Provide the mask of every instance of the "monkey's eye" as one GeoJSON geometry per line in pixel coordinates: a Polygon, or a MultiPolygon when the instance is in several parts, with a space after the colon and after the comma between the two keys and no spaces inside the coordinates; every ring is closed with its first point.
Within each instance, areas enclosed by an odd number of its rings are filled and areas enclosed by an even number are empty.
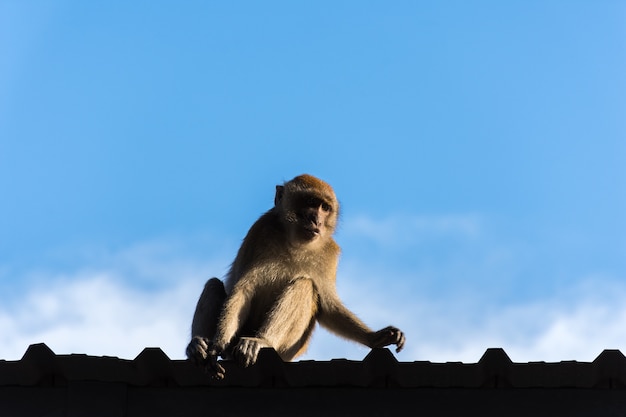
{"type": "Polygon", "coordinates": [[[321,205],[321,209],[325,212],[329,212],[331,211],[331,207],[330,205],[326,203],[322,203],[321,205]]]}

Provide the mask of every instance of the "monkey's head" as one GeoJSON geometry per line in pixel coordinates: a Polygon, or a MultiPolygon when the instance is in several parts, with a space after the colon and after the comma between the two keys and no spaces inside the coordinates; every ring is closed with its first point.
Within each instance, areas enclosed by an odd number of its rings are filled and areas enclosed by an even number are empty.
{"type": "Polygon", "coordinates": [[[308,244],[328,240],[333,234],[336,226],[339,209],[339,205],[332,187],[325,182],[311,175],[305,174],[296,177],[282,185],[276,185],[275,207],[286,226],[290,241],[294,244],[308,244]]]}

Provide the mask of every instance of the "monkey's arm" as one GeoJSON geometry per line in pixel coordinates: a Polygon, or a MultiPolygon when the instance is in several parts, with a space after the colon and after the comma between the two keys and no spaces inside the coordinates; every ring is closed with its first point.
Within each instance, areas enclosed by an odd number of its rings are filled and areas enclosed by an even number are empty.
{"type": "Polygon", "coordinates": [[[320,324],[329,330],[343,337],[353,340],[371,348],[377,348],[395,344],[397,353],[403,349],[405,341],[405,337],[402,331],[395,327],[389,326],[378,331],[373,331],[348,309],[344,305],[337,297],[326,297],[326,300],[322,303],[318,320],[320,324]]]}
{"type": "Polygon", "coordinates": [[[331,299],[326,298],[321,304],[318,319],[320,324],[337,335],[353,340],[367,346],[370,346],[370,334],[373,333],[371,329],[342,304],[340,300],[335,298],[331,299]]]}

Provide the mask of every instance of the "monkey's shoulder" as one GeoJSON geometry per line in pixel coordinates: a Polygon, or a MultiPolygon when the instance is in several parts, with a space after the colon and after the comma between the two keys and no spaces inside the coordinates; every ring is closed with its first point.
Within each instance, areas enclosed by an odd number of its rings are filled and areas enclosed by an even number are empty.
{"type": "Polygon", "coordinates": [[[286,237],[286,229],[277,212],[273,209],[271,209],[258,218],[256,222],[251,226],[243,242],[250,241],[267,244],[271,242],[281,242],[286,237]]]}

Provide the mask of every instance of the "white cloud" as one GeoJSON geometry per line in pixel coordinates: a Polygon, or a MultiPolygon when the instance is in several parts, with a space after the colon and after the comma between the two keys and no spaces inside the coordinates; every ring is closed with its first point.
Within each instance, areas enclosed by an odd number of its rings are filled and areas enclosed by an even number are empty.
{"type": "Polygon", "coordinates": [[[396,245],[421,242],[427,239],[459,237],[464,238],[475,238],[480,234],[482,227],[480,218],[476,215],[470,214],[452,214],[448,215],[392,215],[378,220],[365,215],[356,215],[341,224],[341,232],[353,237],[363,237],[384,244],[392,244],[396,245]]]}
{"type": "Polygon", "coordinates": [[[188,337],[189,321],[194,308],[188,302],[198,290],[187,281],[173,287],[161,289],[157,292],[145,293],[125,285],[106,274],[78,275],[70,280],[55,280],[44,288],[33,289],[20,300],[14,303],[12,310],[0,309],[0,355],[4,358],[20,358],[29,344],[43,342],[57,353],[82,353],[133,358],[145,347],[159,346],[172,357],[181,357],[182,353],[178,341],[188,337]]]}
{"type": "MultiPolygon", "coordinates": [[[[459,361],[469,363],[478,361],[487,348],[503,347],[514,362],[575,360],[592,361],[605,349],[626,349],[626,306],[622,301],[626,295],[626,285],[614,279],[596,276],[583,279],[564,293],[517,303],[504,305],[494,300],[459,294],[434,299],[404,290],[400,286],[388,285],[382,280],[374,281],[365,272],[347,275],[340,291],[347,305],[375,330],[390,324],[396,325],[406,333],[407,343],[404,351],[397,355],[400,361],[428,360],[434,362],[459,361]]],[[[338,344],[335,336],[320,332],[316,341],[307,354],[307,359],[329,359],[335,357],[362,359],[368,350],[356,348],[346,343],[338,344]]]]}
{"type": "Polygon", "coordinates": [[[220,274],[228,265],[228,261],[217,259],[207,261],[191,259],[178,245],[161,241],[135,245],[115,253],[102,252],[79,257],[90,264],[69,272],[27,272],[22,276],[5,277],[16,281],[25,280],[33,283],[19,295],[15,295],[0,306],[0,359],[19,359],[30,344],[44,342],[58,354],[77,353],[135,358],[145,347],[160,347],[172,358],[182,358],[196,301],[206,279],[220,274]]]}

